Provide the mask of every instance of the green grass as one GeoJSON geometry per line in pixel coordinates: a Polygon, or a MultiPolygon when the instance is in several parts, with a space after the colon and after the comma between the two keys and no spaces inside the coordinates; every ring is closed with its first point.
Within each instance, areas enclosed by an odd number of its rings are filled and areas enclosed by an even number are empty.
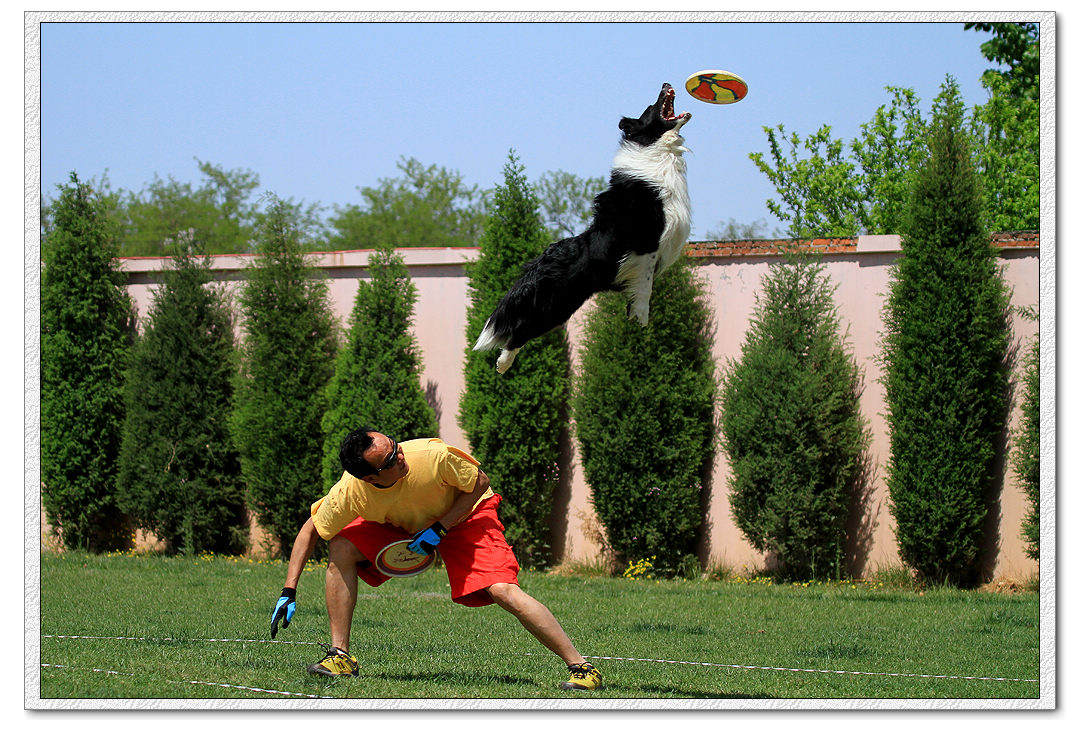
{"type": "MultiPolygon", "coordinates": [[[[331,680],[310,677],[304,669],[323,654],[314,643],[328,640],[322,567],[312,564],[301,580],[297,617],[276,639],[293,643],[211,642],[202,639],[268,639],[268,617],[284,578],[284,563],[220,557],[194,559],[45,553],[41,559],[41,634],[134,637],[141,640],[41,639],[41,663],[72,668],[41,668],[42,698],[288,698],[270,693],[186,683],[196,681],[341,698],[562,698],[573,696],[556,688],[565,668],[507,613],[494,606],[473,610],[450,602],[445,574],[440,568],[414,578],[391,580],[375,591],[362,583],[352,634],[353,653],[361,660],[360,677],[331,680]]],[[[598,660],[607,687],[596,696],[611,698],[1038,698],[1037,683],[833,674],[658,663],[667,660],[791,668],[1038,679],[1038,594],[997,594],[946,589],[897,590],[876,582],[775,586],[766,581],[664,581],[522,573],[522,586],[554,612],[584,655],[654,660],[598,660]]]]}

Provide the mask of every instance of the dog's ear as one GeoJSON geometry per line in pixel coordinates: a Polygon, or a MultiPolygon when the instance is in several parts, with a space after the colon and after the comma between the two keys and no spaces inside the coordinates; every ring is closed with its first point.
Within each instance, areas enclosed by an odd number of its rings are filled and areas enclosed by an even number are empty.
{"type": "Polygon", "coordinates": [[[625,131],[635,129],[640,126],[640,120],[628,117],[624,117],[620,120],[619,129],[625,131]]]}

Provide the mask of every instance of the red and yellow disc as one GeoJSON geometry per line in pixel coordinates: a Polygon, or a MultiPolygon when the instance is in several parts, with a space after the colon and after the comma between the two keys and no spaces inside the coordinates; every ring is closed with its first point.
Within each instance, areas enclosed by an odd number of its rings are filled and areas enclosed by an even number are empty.
{"type": "Polygon", "coordinates": [[[740,101],[747,96],[748,90],[746,82],[739,76],[731,72],[720,70],[703,70],[691,75],[686,81],[685,88],[690,95],[704,102],[715,104],[730,104],[740,101]]]}
{"type": "Polygon", "coordinates": [[[377,553],[374,563],[377,570],[388,577],[407,577],[416,575],[430,568],[435,563],[436,555],[434,551],[426,555],[417,554],[406,548],[411,542],[410,538],[390,543],[377,553]]]}

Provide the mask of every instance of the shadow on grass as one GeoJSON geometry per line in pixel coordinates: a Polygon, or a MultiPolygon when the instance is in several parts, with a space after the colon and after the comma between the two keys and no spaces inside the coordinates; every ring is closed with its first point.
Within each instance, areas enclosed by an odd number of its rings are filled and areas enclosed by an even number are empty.
{"type": "Polygon", "coordinates": [[[630,633],[644,633],[652,635],[658,633],[668,633],[678,635],[696,635],[701,636],[708,635],[712,635],[717,632],[701,625],[693,626],[683,626],[669,623],[657,622],[638,622],[630,625],[627,629],[630,633]]]}
{"type": "Polygon", "coordinates": [[[927,604],[924,598],[912,595],[908,596],[899,593],[887,592],[883,592],[877,595],[871,594],[844,596],[843,602],[866,603],[886,603],[890,604],[909,603],[920,603],[927,604]]]}
{"type": "Polygon", "coordinates": [[[475,674],[440,672],[442,673],[382,673],[378,674],[366,673],[362,674],[363,677],[405,682],[437,682],[451,684],[451,683],[474,687],[483,684],[498,684],[512,686],[539,688],[538,684],[532,679],[507,675],[486,675],[482,676],[475,674]]]}
{"type": "MultiPolygon", "coordinates": [[[[521,690],[532,689],[549,688],[547,684],[543,685],[538,684],[532,679],[508,675],[478,676],[474,674],[454,673],[383,673],[379,674],[364,674],[359,678],[379,679],[407,683],[434,682],[448,684],[456,684],[466,688],[495,684],[517,687],[521,690]]],[[[616,683],[605,683],[603,691],[613,692],[633,698],[657,697],[727,699],[776,698],[770,695],[759,695],[708,693],[667,685],[624,685],[616,683]]],[[[333,686],[342,681],[348,683],[349,679],[318,679],[313,677],[313,681],[323,688],[333,686]]],[[[567,691],[567,698],[581,699],[594,696],[586,692],[573,692],[567,691]]],[[[444,698],[440,696],[426,697],[422,694],[417,698],[444,698]]],[[[558,680],[553,678],[550,688],[554,688],[558,680]]],[[[526,694],[523,698],[534,698],[526,694]]],[[[474,698],[488,698],[482,695],[474,698]]]]}
{"type": "Polygon", "coordinates": [[[665,697],[672,696],[691,699],[741,699],[776,698],[771,695],[764,694],[758,695],[752,695],[732,693],[725,694],[721,693],[705,693],[697,691],[690,691],[672,686],[648,685],[628,687],[622,687],[618,685],[609,685],[604,688],[611,690],[622,689],[629,692],[662,696],[665,697]]]}

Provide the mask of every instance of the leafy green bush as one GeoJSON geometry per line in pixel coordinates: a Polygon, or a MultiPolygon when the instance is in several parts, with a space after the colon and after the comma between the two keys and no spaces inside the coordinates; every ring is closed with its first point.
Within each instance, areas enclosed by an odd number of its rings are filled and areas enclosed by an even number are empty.
{"type": "Polygon", "coordinates": [[[342,439],[349,431],[366,424],[399,440],[438,435],[439,428],[433,408],[428,404],[420,384],[421,354],[411,329],[417,293],[402,258],[388,245],[371,254],[368,266],[371,281],[361,281],[354,301],[346,345],[337,356],[334,373],[326,392],[327,410],[322,418],[323,444],[323,484],[327,490],[341,478],[342,470],[338,455],[342,439]]]}
{"type": "Polygon", "coordinates": [[[191,555],[205,551],[225,553],[242,551],[246,541],[247,524],[239,460],[228,433],[228,418],[232,405],[235,346],[232,311],[221,290],[210,287],[209,259],[199,263],[186,244],[179,243],[160,287],[155,292],[144,330],[130,353],[124,388],[125,410],[117,487],[120,505],[139,525],[152,531],[172,551],[191,555]]]}
{"type": "Polygon", "coordinates": [[[1040,114],[1037,85],[1034,98],[1023,95],[1015,81],[991,76],[982,82],[991,95],[987,103],[973,110],[972,122],[978,136],[976,145],[978,165],[985,187],[988,227],[990,231],[1038,230],[1040,213],[1040,114]]]}
{"type": "Polygon", "coordinates": [[[553,493],[559,479],[560,444],[565,435],[569,384],[569,355],[565,328],[559,328],[529,343],[506,374],[497,374],[492,353],[471,351],[489,314],[520,273],[522,264],[540,254],[548,243],[538,213],[538,203],[525,178],[524,170],[512,150],[504,170],[504,183],[494,192],[493,207],[482,237],[480,258],[468,268],[470,290],[466,332],[465,390],[459,407],[459,422],[476,457],[491,480],[492,488],[505,498],[499,509],[509,542],[522,565],[542,569],[551,562],[550,527],[553,493]]]}
{"type": "Polygon", "coordinates": [[[765,276],[740,358],[727,366],[721,384],[721,444],[728,455],[732,474],[730,500],[736,524],[756,550],[775,554],[783,578],[799,580],[837,578],[843,573],[846,526],[870,433],[859,410],[861,378],[853,357],[847,352],[831,283],[819,261],[790,254],[786,262],[773,265],[765,276]]]}
{"type": "Polygon", "coordinates": [[[415,246],[474,246],[481,233],[485,215],[486,193],[474,185],[467,185],[461,172],[435,165],[425,165],[415,158],[403,156],[396,165],[403,177],[379,179],[377,186],[358,188],[363,203],[335,207],[335,211],[329,218],[330,231],[325,245],[333,250],[350,249],[391,245],[402,247],[415,246]]]}
{"type": "Polygon", "coordinates": [[[262,526],[278,541],[284,555],[309,513],[310,505],[322,495],[322,440],[321,422],[325,407],[325,388],[333,373],[333,362],[337,348],[336,322],[329,301],[328,286],[306,263],[303,233],[296,224],[295,213],[285,202],[273,201],[261,226],[256,243],[256,256],[239,295],[244,334],[230,429],[241,459],[241,465],[248,492],[248,503],[262,526]]]}
{"type": "Polygon", "coordinates": [[[647,559],[659,575],[698,574],[696,554],[698,532],[704,520],[704,488],[710,474],[715,443],[714,401],[716,396],[715,367],[711,353],[713,327],[702,287],[684,257],[655,281],[648,327],[643,328],[626,314],[626,297],[615,293],[600,293],[586,319],[579,372],[572,402],[585,477],[592,490],[592,501],[612,547],[628,565],[647,559]]]}
{"type": "Polygon", "coordinates": [[[121,248],[124,256],[166,256],[170,255],[168,242],[175,240],[183,232],[192,232],[202,251],[213,254],[245,251],[254,231],[257,208],[251,199],[259,185],[258,175],[248,169],[227,170],[210,162],[195,160],[203,179],[201,185],[178,181],[170,175],[164,180],[157,176],[138,193],[127,191],[118,197],[117,216],[123,223],[121,248]]]}
{"type": "Polygon", "coordinates": [[[1022,534],[1027,545],[1026,552],[1029,557],[1037,560],[1039,556],[1040,516],[1040,464],[1040,345],[1037,339],[1025,358],[1022,372],[1023,393],[1021,404],[1021,422],[1014,461],[1020,484],[1030,502],[1022,524],[1022,534]]]}
{"type": "MultiPolygon", "coordinates": [[[[860,135],[847,141],[833,138],[833,128],[826,124],[810,135],[788,132],[782,124],[765,129],[769,153],[755,152],[748,156],[776,189],[778,199],[767,199],[766,205],[779,220],[788,222],[789,235],[798,238],[897,233],[909,191],[910,173],[918,167],[922,155],[927,125],[914,89],[888,86],[889,102],[879,107],[869,121],[861,125],[860,135]]],[[[987,70],[981,82],[990,97],[985,104],[971,108],[968,124],[974,135],[976,169],[984,185],[985,203],[984,215],[990,231],[1037,230],[1039,225],[1040,145],[1037,24],[966,24],[1003,26],[1030,25],[1006,44],[1011,52],[987,54],[990,61],[1013,65],[1012,71],[987,70]]]]}
{"type": "Polygon", "coordinates": [[[935,101],[926,161],[916,169],[903,221],[903,253],[891,273],[891,288],[883,315],[884,327],[882,361],[891,452],[887,481],[901,559],[929,581],[968,585],[977,583],[986,520],[1001,461],[1008,406],[1009,295],[998,268],[997,257],[983,229],[983,194],[972,163],[971,143],[963,130],[963,106],[955,80],[949,78],[935,101]]]}
{"type": "Polygon", "coordinates": [[[126,520],[116,506],[115,491],[123,408],[123,359],[134,336],[134,309],[125,289],[125,279],[115,261],[118,249],[116,227],[107,214],[107,204],[72,172],[69,184],[60,187],[58,198],[50,205],[50,222],[42,246],[44,257],[41,284],[41,396],[40,400],[41,474],[44,508],[50,524],[59,530],[64,546],[98,551],[128,546],[131,538],[126,520]]]}

